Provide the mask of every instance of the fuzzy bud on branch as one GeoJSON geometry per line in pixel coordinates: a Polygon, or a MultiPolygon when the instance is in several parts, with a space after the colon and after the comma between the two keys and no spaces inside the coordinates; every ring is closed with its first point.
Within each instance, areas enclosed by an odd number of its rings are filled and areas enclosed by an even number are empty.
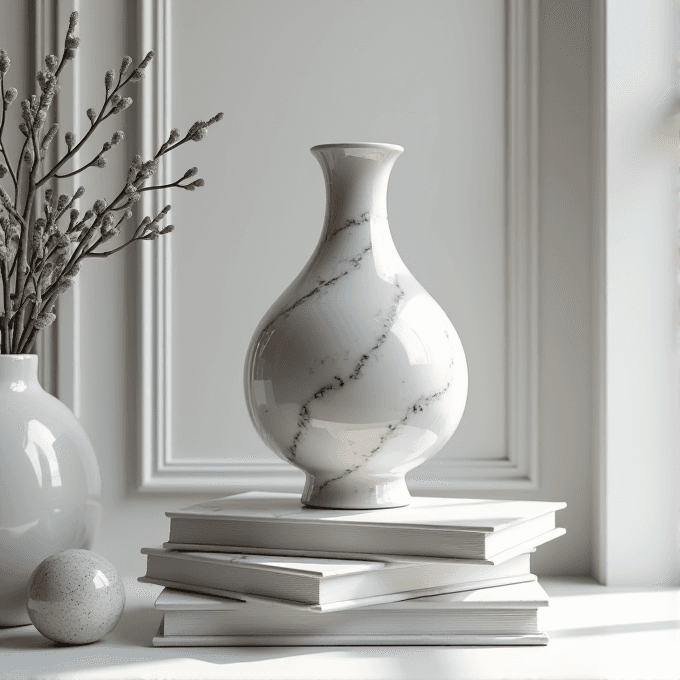
{"type": "Polygon", "coordinates": [[[145,69],[154,57],[156,53],[152,50],[147,53],[142,62],[140,63],[139,68],[144,69],[145,69]]]}
{"type": "Polygon", "coordinates": [[[12,203],[9,195],[4,187],[0,186],[0,203],[6,208],[11,207],[12,203]]]}
{"type": "Polygon", "coordinates": [[[120,68],[119,73],[121,77],[127,72],[133,61],[131,57],[127,56],[124,56],[120,68]]]}
{"type": "Polygon", "coordinates": [[[15,100],[18,95],[18,92],[16,88],[10,88],[5,91],[4,97],[4,101],[8,106],[15,100]]]}
{"type": "Polygon", "coordinates": [[[46,120],[46,112],[43,110],[39,110],[36,114],[34,120],[34,130],[38,130],[42,128],[46,120]]]}
{"type": "Polygon", "coordinates": [[[67,50],[75,50],[79,47],[82,42],[80,38],[75,36],[73,33],[68,33],[65,44],[67,50]]]}
{"type": "Polygon", "coordinates": [[[57,123],[54,123],[50,128],[43,139],[41,146],[41,151],[44,153],[49,147],[52,141],[56,135],[59,127],[57,123]]]}
{"type": "MultiPolygon", "coordinates": [[[[39,330],[46,328],[54,322],[56,318],[55,314],[51,312],[48,312],[38,315],[34,322],[34,326],[39,330]]],[[[60,286],[61,289],[61,283],[60,286]]]]}
{"type": "Polygon", "coordinates": [[[125,110],[131,106],[133,102],[132,98],[128,97],[124,97],[110,110],[114,115],[119,113],[125,110]]]}
{"type": "Polygon", "coordinates": [[[45,63],[47,68],[51,73],[55,72],[58,66],[58,60],[57,56],[53,55],[47,55],[45,58],[45,63]]]}
{"type": "Polygon", "coordinates": [[[34,153],[32,147],[27,146],[24,152],[23,157],[23,161],[28,165],[29,169],[33,167],[34,157],[34,153]]]}
{"type": "Polygon", "coordinates": [[[8,56],[6,51],[3,48],[0,52],[0,71],[3,75],[7,73],[10,67],[11,61],[8,56]]]}

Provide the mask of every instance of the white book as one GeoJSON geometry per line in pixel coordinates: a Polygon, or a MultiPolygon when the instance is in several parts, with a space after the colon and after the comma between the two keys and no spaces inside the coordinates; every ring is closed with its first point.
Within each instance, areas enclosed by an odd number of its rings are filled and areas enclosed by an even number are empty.
{"type": "Polygon", "coordinates": [[[281,549],[427,556],[485,560],[553,530],[555,526],[555,512],[567,506],[562,502],[413,497],[410,506],[372,510],[338,510],[311,508],[302,505],[297,494],[252,491],[197,504],[181,510],[166,512],[171,521],[169,542],[281,549]]]}
{"type": "Polygon", "coordinates": [[[306,647],[331,646],[505,646],[548,645],[549,636],[544,632],[521,635],[451,635],[434,636],[413,634],[409,635],[319,636],[288,636],[284,635],[268,636],[165,636],[163,632],[163,622],[152,641],[154,647],[306,647]]]}
{"type": "Polygon", "coordinates": [[[537,582],[533,582],[467,592],[419,598],[397,603],[375,605],[358,610],[329,613],[321,617],[305,611],[284,612],[269,607],[228,601],[165,589],[156,601],[156,608],[164,612],[163,627],[159,635],[165,640],[154,644],[296,645],[339,644],[504,644],[496,638],[504,638],[506,644],[544,644],[548,637],[538,629],[538,610],[548,605],[548,596],[537,582]],[[472,637],[482,640],[475,643],[469,642],[472,637]]]}
{"type": "Polygon", "coordinates": [[[164,542],[163,548],[178,551],[203,552],[245,553],[262,555],[340,559],[352,559],[372,561],[381,561],[415,563],[430,563],[435,562],[496,565],[524,553],[534,552],[535,548],[559,537],[566,533],[565,528],[556,528],[486,559],[471,559],[410,555],[392,555],[371,553],[341,552],[325,550],[299,550],[287,548],[265,548],[224,545],[164,542]]]}
{"type": "Polygon", "coordinates": [[[141,551],[147,555],[147,575],[138,580],[180,589],[250,601],[266,601],[325,612],[361,607],[374,604],[448,592],[533,580],[530,570],[530,557],[528,553],[516,556],[498,565],[480,565],[461,562],[410,563],[262,555],[171,551],[159,548],[145,548],[141,551]]]}
{"type": "MultiPolygon", "coordinates": [[[[534,577],[531,581],[494,587],[427,596],[394,602],[377,604],[365,609],[399,612],[410,610],[458,609],[503,608],[544,608],[549,606],[549,597],[546,592],[534,577]]],[[[177,611],[204,611],[229,612],[251,610],[258,606],[271,615],[287,619],[290,613],[285,610],[273,610],[264,603],[248,603],[232,599],[205,595],[168,588],[164,588],[155,600],[155,608],[164,612],[177,611]]],[[[312,617],[318,626],[319,617],[312,617]]],[[[358,611],[357,616],[363,615],[358,611]]]]}

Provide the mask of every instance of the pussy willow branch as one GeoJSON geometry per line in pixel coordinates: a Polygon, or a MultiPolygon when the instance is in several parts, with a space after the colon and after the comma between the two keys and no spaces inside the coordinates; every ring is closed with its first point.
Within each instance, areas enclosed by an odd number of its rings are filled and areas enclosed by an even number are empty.
{"type": "MultiPolygon", "coordinates": [[[[105,114],[106,109],[115,95],[135,77],[143,62],[121,83],[122,73],[117,85],[106,97],[97,117],[79,143],[70,148],[61,160],[36,183],[35,176],[39,165],[40,153],[35,134],[35,126],[31,127],[35,156],[32,171],[29,177],[29,189],[26,204],[25,213],[30,211],[36,191],[57,173],[60,168],[80,150],[100,124],[113,114],[123,110],[128,107],[118,109],[114,106],[105,114]]],[[[28,241],[28,229],[22,229],[21,238],[17,255],[18,261],[16,295],[19,300],[23,298],[25,285],[28,273],[27,269],[26,256],[28,241]]],[[[13,342],[13,351],[18,353],[28,326],[33,324],[29,321],[20,337],[16,332],[13,342]]],[[[19,313],[17,324],[19,328],[24,327],[24,310],[19,313]]],[[[60,67],[63,65],[68,47],[68,38],[67,38],[60,67]]],[[[67,175],[72,176],[86,168],[82,168],[67,175]]],[[[55,75],[56,80],[59,69],[55,75]]],[[[151,59],[147,54],[147,59],[151,59]]]]}
{"type": "Polygon", "coordinates": [[[125,137],[119,130],[94,158],[83,167],[60,173],[64,165],[75,157],[104,121],[128,108],[133,101],[118,94],[128,83],[140,81],[154,54],[150,51],[131,72],[132,59],[124,57],[115,83],[115,71],[107,70],[104,80],[104,100],[98,113],[93,109],[88,110],[89,128],[78,142],[72,132],[66,134],[67,152],[40,178],[38,174],[47,151],[58,130],[57,124],[47,125],[47,114],[58,91],[58,81],[66,62],[75,58],[80,41],[73,33],[78,19],[77,12],[72,12],[61,58],[49,54],[45,59],[47,72],[37,72],[41,92],[21,102],[23,123],[19,127],[25,138],[14,171],[2,142],[8,108],[18,94],[14,88],[5,93],[4,76],[11,65],[5,51],[0,51],[0,94],[3,108],[0,114],[0,149],[15,188],[13,204],[4,188],[0,194],[1,202],[9,217],[2,216],[0,270],[3,288],[4,312],[0,318],[0,349],[2,353],[31,351],[38,333],[55,319],[53,309],[58,296],[69,288],[85,258],[105,258],[138,241],[155,239],[172,231],[174,226],[159,227],[171,207],[167,206],[154,217],[144,216],[131,237],[118,246],[106,251],[96,251],[101,245],[120,233],[122,223],[133,215],[131,210],[142,192],[175,187],[193,190],[204,185],[202,178],[184,183],[199,172],[193,167],[175,182],[149,187],[143,186],[156,171],[158,159],[189,141],[199,141],[204,138],[208,127],[222,118],[221,113],[207,121],[197,121],[180,140],[180,131],[175,128],[150,161],[144,162],[136,155],[129,169],[124,187],[109,204],[99,198],[78,222],[79,211],[71,206],[85,193],[82,187],[71,196],[55,194],[56,190],[45,189],[44,218],[34,216],[34,204],[47,182],[74,176],[90,167],[105,167],[104,154],[125,137]],[[70,210],[69,226],[65,231],[58,228],[58,221],[70,210]],[[116,222],[114,212],[123,210],[123,214],[116,222]],[[14,278],[14,294],[11,289],[14,278]]]}
{"type": "MultiPolygon", "coordinates": [[[[70,159],[76,154],[102,122],[112,115],[112,108],[107,115],[103,115],[106,108],[115,94],[130,81],[136,71],[134,71],[124,82],[119,84],[106,98],[95,121],[79,143],[69,150],[60,161],[36,183],[35,178],[39,165],[40,153],[34,127],[30,130],[33,141],[34,151],[34,159],[29,178],[29,186],[24,213],[26,217],[32,207],[35,191],[43,185],[70,159]]],[[[17,299],[23,299],[25,285],[28,272],[26,258],[28,242],[28,229],[22,229],[17,257],[18,263],[16,293],[17,299]]],[[[15,332],[12,351],[18,352],[24,335],[15,332]]],[[[24,328],[24,310],[22,310],[17,319],[17,328],[24,328]]],[[[67,46],[67,42],[65,42],[64,54],[60,67],[64,65],[67,46]]],[[[55,78],[57,77],[58,69],[55,78]]]]}
{"type": "Polygon", "coordinates": [[[10,350],[9,310],[11,309],[11,299],[10,282],[7,270],[7,264],[4,260],[0,262],[0,272],[2,276],[4,299],[3,301],[5,312],[2,317],[2,336],[1,340],[2,344],[2,354],[8,354],[10,350]]]}
{"type": "Polygon", "coordinates": [[[96,162],[100,157],[100,154],[97,154],[90,162],[80,168],[79,168],[68,173],[61,175],[55,173],[53,177],[56,179],[65,179],[76,175],[90,167],[94,166],[96,162]]]}
{"type": "Polygon", "coordinates": [[[0,149],[2,152],[6,165],[10,174],[16,190],[17,186],[17,178],[13,170],[4,146],[2,139],[7,112],[9,105],[5,100],[4,74],[0,74],[0,95],[2,98],[2,118],[0,124],[0,149]]]}
{"type": "Polygon", "coordinates": [[[104,111],[114,95],[128,83],[134,75],[134,71],[123,83],[117,85],[115,89],[106,98],[95,121],[79,142],[69,151],[63,157],[52,169],[45,174],[37,184],[38,188],[55,175],[58,170],[80,150],[100,124],[102,122],[112,115],[113,109],[103,117],[104,111]]]}
{"type": "MultiPolygon", "coordinates": [[[[37,188],[35,179],[39,167],[40,152],[35,128],[33,124],[29,130],[33,143],[34,153],[33,164],[29,173],[29,184],[23,216],[24,222],[21,231],[19,245],[17,253],[16,290],[16,299],[20,301],[23,297],[25,285],[28,273],[27,258],[29,230],[27,224],[37,188]]],[[[19,329],[23,327],[25,309],[21,308],[18,312],[16,325],[19,329]]],[[[17,354],[19,347],[18,333],[15,332],[12,345],[12,352],[17,354]]]]}
{"type": "Polygon", "coordinates": [[[15,207],[18,203],[19,198],[20,180],[20,176],[23,158],[29,140],[28,135],[25,139],[20,152],[19,158],[17,162],[17,184],[15,188],[15,197],[14,201],[15,207]]]}

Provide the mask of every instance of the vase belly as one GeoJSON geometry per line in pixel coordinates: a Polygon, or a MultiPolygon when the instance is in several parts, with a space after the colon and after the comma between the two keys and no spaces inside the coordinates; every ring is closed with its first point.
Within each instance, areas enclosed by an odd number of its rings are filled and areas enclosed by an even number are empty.
{"type": "Polygon", "coordinates": [[[255,333],[248,353],[245,378],[246,394],[250,415],[261,438],[280,456],[307,473],[307,482],[301,502],[316,507],[351,508],[395,507],[408,504],[410,499],[403,475],[439,451],[454,432],[463,414],[467,393],[467,365],[459,337],[445,313],[405,267],[390,237],[386,213],[374,196],[367,202],[346,200],[339,205],[330,201],[325,234],[304,270],[266,314],[255,333]]]}
{"type": "Polygon", "coordinates": [[[90,441],[76,418],[66,406],[42,389],[37,381],[37,357],[32,355],[1,355],[0,363],[0,626],[30,624],[26,608],[26,587],[32,571],[46,557],[68,548],[90,548],[99,523],[101,485],[98,466],[90,441]],[[7,380],[7,363],[25,362],[25,378],[18,380],[7,380]]]}

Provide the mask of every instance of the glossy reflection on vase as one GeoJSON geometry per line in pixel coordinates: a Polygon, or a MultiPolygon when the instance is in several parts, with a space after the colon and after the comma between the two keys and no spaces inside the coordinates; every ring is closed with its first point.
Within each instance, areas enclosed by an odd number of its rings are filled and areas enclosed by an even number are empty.
{"type": "Polygon", "coordinates": [[[32,571],[48,556],[69,548],[90,548],[99,522],[101,485],[97,461],[89,439],[73,413],[60,401],[42,389],[37,378],[38,359],[37,355],[0,355],[0,627],[31,623],[27,612],[27,587],[32,571]]]}
{"type": "Polygon", "coordinates": [[[306,266],[265,315],[256,330],[247,353],[244,380],[249,413],[259,435],[272,450],[307,474],[302,503],[316,507],[358,509],[405,506],[411,500],[404,478],[405,473],[436,454],[450,438],[462,418],[468,390],[467,366],[462,344],[448,316],[406,268],[395,247],[389,230],[386,203],[388,181],[393,164],[404,149],[392,144],[358,143],[320,145],[311,149],[323,169],[327,194],[326,216],[320,241],[306,266]]]}

